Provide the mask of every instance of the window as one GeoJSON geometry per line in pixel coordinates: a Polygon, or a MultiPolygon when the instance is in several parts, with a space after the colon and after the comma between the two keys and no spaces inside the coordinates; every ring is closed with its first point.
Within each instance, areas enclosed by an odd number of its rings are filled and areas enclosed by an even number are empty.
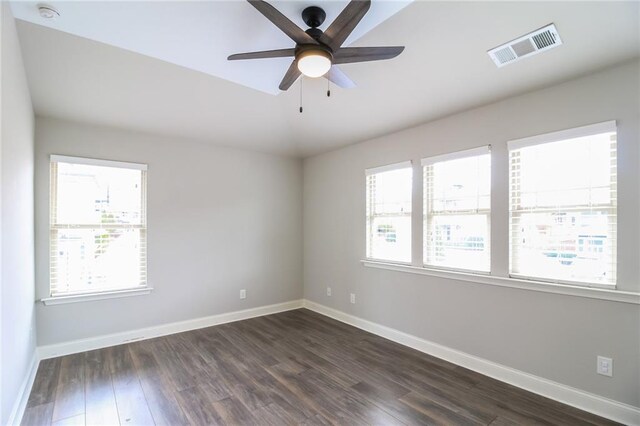
{"type": "Polygon", "coordinates": [[[146,287],[146,165],[51,155],[50,233],[50,289],[52,297],[79,294],[91,294],[109,291],[146,287]]]}
{"type": "Polygon", "coordinates": [[[490,272],[490,208],[491,162],[489,146],[478,148],[431,158],[422,159],[424,182],[424,219],[423,258],[425,266],[458,269],[486,272],[490,272]]]}
{"type": "Polygon", "coordinates": [[[616,163],[616,133],[615,122],[607,122],[581,128],[509,142],[510,162],[510,228],[511,248],[510,271],[512,275],[562,282],[588,283],[615,285],[616,277],[616,163]]]}
{"type": "Polygon", "coordinates": [[[411,263],[411,235],[412,171],[411,161],[387,166],[366,170],[367,189],[366,206],[367,257],[396,262],[411,263]]]}

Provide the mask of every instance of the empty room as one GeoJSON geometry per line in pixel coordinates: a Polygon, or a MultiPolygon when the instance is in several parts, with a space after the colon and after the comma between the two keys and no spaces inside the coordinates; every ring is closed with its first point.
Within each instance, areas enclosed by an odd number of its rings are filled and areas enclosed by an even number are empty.
{"type": "Polygon", "coordinates": [[[640,425],[640,1],[219,0],[182,1],[0,0],[0,328],[0,425],[640,425]]]}

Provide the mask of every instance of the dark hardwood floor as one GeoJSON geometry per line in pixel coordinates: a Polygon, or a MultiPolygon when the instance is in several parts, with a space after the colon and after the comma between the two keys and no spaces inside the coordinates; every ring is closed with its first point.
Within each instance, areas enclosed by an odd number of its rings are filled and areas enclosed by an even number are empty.
{"type": "Polygon", "coordinates": [[[325,424],[390,424],[503,425],[526,424],[614,424],[604,419],[491,379],[466,369],[397,344],[307,310],[303,309],[41,361],[23,420],[25,425],[109,424],[135,425],[226,424],[250,425],[325,424]]]}

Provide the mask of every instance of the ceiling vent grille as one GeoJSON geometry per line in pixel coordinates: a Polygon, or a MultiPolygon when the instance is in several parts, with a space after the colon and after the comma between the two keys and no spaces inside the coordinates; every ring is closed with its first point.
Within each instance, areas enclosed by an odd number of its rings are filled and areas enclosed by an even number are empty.
{"type": "Polygon", "coordinates": [[[492,49],[487,52],[497,67],[501,67],[519,60],[553,48],[563,44],[554,23],[542,28],[499,46],[492,49]]]}

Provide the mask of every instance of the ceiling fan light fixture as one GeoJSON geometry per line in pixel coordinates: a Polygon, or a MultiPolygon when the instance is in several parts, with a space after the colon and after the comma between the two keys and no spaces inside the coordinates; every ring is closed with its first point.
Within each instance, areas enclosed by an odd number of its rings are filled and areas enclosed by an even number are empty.
{"type": "Polygon", "coordinates": [[[297,58],[297,67],[301,73],[308,77],[315,78],[325,75],[330,69],[332,65],[332,57],[330,53],[321,49],[309,49],[299,54],[297,58]]]}

